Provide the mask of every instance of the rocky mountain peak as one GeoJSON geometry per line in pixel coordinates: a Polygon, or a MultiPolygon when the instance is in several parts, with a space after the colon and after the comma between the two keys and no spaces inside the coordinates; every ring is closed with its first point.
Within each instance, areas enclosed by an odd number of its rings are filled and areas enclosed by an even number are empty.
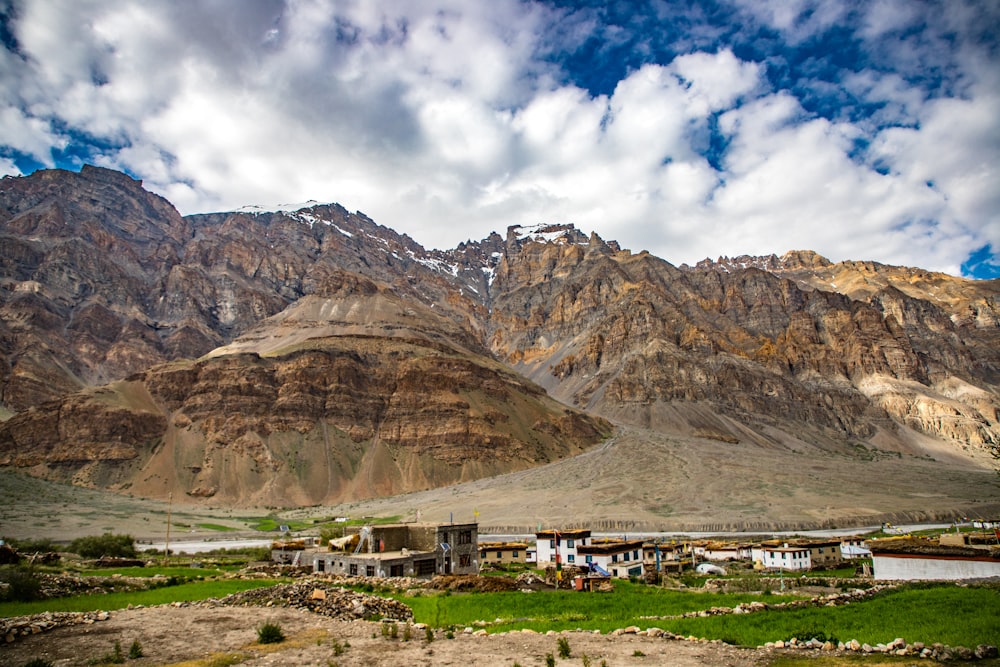
{"type": "Polygon", "coordinates": [[[78,174],[56,170],[0,183],[0,403],[15,416],[0,425],[0,463],[31,466],[103,485],[133,483],[152,494],[155,482],[128,476],[145,465],[185,462],[169,483],[195,495],[240,498],[275,474],[294,502],[420,488],[532,465],[586,447],[607,431],[601,418],[684,437],[775,450],[795,440],[840,457],[872,449],[905,452],[947,451],[957,457],[1000,447],[1000,281],[970,281],[921,270],[866,262],[831,262],[811,251],[709,260],[678,268],[644,251],[633,253],[566,223],[516,226],[449,250],[427,250],[410,238],[336,204],[314,203],[272,212],[257,208],[184,217],[133,178],[88,167],[78,174]],[[249,483],[226,481],[220,471],[232,454],[249,483]],[[313,476],[300,462],[301,451],[326,464],[313,476]],[[379,484],[358,481],[358,470],[379,484]]]}

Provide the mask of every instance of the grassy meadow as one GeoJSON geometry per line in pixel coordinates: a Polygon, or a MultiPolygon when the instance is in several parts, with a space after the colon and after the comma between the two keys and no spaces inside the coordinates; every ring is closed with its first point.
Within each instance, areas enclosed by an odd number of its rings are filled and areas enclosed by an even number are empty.
{"type": "Polygon", "coordinates": [[[908,641],[938,642],[954,645],[1000,644],[1000,590],[996,587],[965,587],[952,584],[907,586],[881,593],[870,599],[838,607],[816,607],[692,618],[664,618],[716,607],[729,607],[755,600],[771,604],[805,597],[792,595],[730,594],[670,590],[618,581],[614,593],[583,593],[564,591],[441,594],[397,597],[413,609],[416,621],[439,627],[463,627],[486,621],[488,632],[500,632],[527,628],[541,632],[579,629],[605,632],[633,625],[642,628],[657,627],[679,635],[718,639],[741,646],[755,646],[778,640],[815,638],[876,644],[902,637],[908,641]]]}

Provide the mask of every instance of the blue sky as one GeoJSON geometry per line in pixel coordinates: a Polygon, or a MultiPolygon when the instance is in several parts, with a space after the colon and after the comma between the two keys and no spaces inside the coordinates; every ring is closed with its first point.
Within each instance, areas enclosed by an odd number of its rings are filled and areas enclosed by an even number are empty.
{"type": "Polygon", "coordinates": [[[1000,3],[990,0],[751,1],[731,0],[661,2],[365,1],[0,0],[0,173],[18,175],[49,167],[77,168],[85,162],[126,170],[187,213],[314,200],[339,202],[430,247],[449,248],[517,223],[570,222],[636,251],[645,249],[676,264],[718,257],[812,249],[834,260],[866,259],[984,278],[1000,276],[1000,3]]]}

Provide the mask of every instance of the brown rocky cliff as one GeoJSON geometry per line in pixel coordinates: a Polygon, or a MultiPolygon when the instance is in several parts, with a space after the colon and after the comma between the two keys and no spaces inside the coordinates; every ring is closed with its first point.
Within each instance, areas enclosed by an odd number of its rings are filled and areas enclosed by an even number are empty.
{"type": "Polygon", "coordinates": [[[117,476],[118,484],[157,497],[174,490],[236,504],[312,504],[424,489],[524,468],[582,451],[609,433],[607,423],[564,408],[548,398],[540,388],[492,364],[426,347],[422,341],[339,337],[279,356],[225,355],[194,362],[173,362],[102,390],[93,390],[17,415],[0,425],[0,465],[30,466],[47,477],[99,484],[122,460],[132,460],[128,477],[117,476]]]}
{"type": "MultiPolygon", "coordinates": [[[[999,442],[1000,424],[996,421],[999,349],[994,344],[996,328],[958,323],[938,306],[893,288],[890,280],[864,300],[815,288],[800,278],[785,278],[782,260],[749,261],[749,257],[715,271],[706,264],[682,271],[646,254],[608,253],[587,256],[581,246],[531,242],[506,255],[495,285],[492,346],[496,354],[564,400],[610,416],[645,425],[654,406],[674,401],[706,402],[748,424],[797,424],[863,440],[896,423],[958,444],[992,446],[999,442]],[[936,386],[946,381],[971,388],[945,400],[936,386]],[[890,378],[892,383],[871,383],[870,378],[890,378]]],[[[798,270],[827,270],[830,264],[800,252],[790,264],[798,270]]],[[[961,284],[953,291],[973,293],[978,286],[954,279],[961,284]]]]}

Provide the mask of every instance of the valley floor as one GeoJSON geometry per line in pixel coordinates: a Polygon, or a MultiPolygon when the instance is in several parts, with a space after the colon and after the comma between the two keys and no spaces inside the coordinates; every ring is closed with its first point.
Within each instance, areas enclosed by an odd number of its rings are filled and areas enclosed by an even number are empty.
{"type": "Polygon", "coordinates": [[[45,482],[0,469],[0,492],[5,500],[0,520],[0,537],[64,540],[105,532],[128,533],[140,540],[164,540],[169,510],[172,540],[251,536],[254,523],[271,514],[282,521],[337,516],[397,516],[404,520],[443,521],[479,521],[481,533],[531,533],[538,527],[587,527],[596,531],[681,532],[802,530],[951,520],[958,517],[994,519],[1000,512],[1000,477],[983,462],[964,456],[932,456],[933,452],[888,452],[881,450],[833,453],[796,441],[774,444],[740,444],[662,434],[650,430],[622,428],[614,438],[581,455],[529,470],[403,496],[320,507],[298,508],[222,508],[176,500],[170,508],[166,503],[45,482]]]}

